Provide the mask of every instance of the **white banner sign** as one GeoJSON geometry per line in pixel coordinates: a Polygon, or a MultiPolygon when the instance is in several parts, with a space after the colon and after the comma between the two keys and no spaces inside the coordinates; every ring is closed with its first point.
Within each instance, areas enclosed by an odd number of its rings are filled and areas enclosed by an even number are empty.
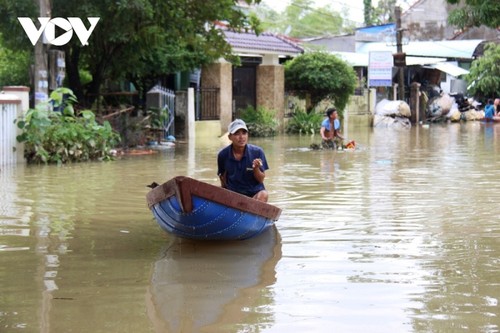
{"type": "Polygon", "coordinates": [[[392,52],[388,51],[373,51],[369,53],[368,81],[368,87],[388,86],[392,86],[392,77],[393,57],[392,52]]]}

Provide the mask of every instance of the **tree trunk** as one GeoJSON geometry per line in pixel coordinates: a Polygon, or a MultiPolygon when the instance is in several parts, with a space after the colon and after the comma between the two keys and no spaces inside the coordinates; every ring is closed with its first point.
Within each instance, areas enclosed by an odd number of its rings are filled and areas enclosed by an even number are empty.
{"type": "Polygon", "coordinates": [[[79,68],[80,48],[78,47],[73,48],[69,47],[65,49],[66,61],[66,69],[68,77],[68,81],[69,87],[73,92],[77,98],[80,103],[84,103],[84,93],[80,78],[79,72],[79,68]]]}

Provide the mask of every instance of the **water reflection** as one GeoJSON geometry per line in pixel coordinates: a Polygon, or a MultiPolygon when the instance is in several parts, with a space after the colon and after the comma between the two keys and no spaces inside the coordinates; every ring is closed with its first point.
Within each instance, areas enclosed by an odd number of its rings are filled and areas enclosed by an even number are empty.
{"type": "Polygon", "coordinates": [[[244,321],[246,329],[253,327],[254,332],[272,326],[274,316],[266,310],[273,301],[273,296],[269,288],[275,283],[276,265],[281,257],[281,240],[276,227],[257,237],[243,242],[200,242],[176,238],[162,250],[161,258],[155,264],[147,299],[148,303],[148,313],[157,332],[206,332],[237,331],[244,321]]]}
{"type": "Polygon", "coordinates": [[[227,143],[222,140],[200,140],[190,143],[177,142],[177,147],[146,156],[125,156],[114,163],[91,163],[63,166],[31,166],[0,169],[0,330],[8,332],[19,330],[42,332],[128,332],[177,331],[187,326],[213,332],[407,332],[499,332],[498,314],[500,257],[498,205],[500,201],[500,167],[500,124],[469,123],[434,125],[402,131],[383,129],[349,129],[350,138],[356,140],[358,149],[344,152],[309,150],[310,144],[318,141],[318,136],[282,136],[250,140],[264,148],[270,165],[266,180],[271,202],[283,209],[275,239],[218,246],[174,240],[158,227],[145,203],[146,184],[165,181],[177,175],[186,175],[217,185],[215,158],[217,151],[227,143]]]}
{"type": "MultiPolygon", "coordinates": [[[[30,210],[27,206],[23,208],[18,205],[18,199],[17,195],[18,189],[18,184],[14,177],[14,172],[23,172],[25,166],[9,165],[1,166],[0,173],[0,236],[5,236],[28,237],[30,233],[29,224],[30,210]]],[[[7,244],[0,243],[0,251],[9,251],[26,250],[26,247],[14,247],[7,244]]]]}

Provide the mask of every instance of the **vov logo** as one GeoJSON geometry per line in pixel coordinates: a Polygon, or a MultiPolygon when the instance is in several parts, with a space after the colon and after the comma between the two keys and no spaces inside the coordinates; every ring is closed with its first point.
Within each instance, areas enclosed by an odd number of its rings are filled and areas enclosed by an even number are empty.
{"type": "Polygon", "coordinates": [[[39,17],[38,20],[40,24],[40,28],[38,30],[30,17],[17,17],[32,44],[35,45],[43,32],[47,41],[51,44],[57,46],[61,46],[66,44],[71,40],[74,31],[83,46],[88,45],[87,41],[92,33],[100,18],[98,17],[89,17],[90,27],[87,29],[81,19],[76,17],[68,17],[67,19],[59,17],[54,18],[44,17],[39,17]],[[64,33],[56,37],[56,26],[65,31],[64,33]]]}

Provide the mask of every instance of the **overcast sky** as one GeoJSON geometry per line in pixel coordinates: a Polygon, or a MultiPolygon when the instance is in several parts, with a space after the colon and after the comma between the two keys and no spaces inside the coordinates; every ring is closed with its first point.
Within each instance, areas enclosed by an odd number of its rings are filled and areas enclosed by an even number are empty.
{"type": "MultiPolygon", "coordinates": [[[[363,23],[364,19],[363,18],[363,0],[313,0],[315,7],[321,7],[329,5],[335,10],[342,13],[342,9],[345,7],[349,8],[349,19],[359,24],[363,23]]],[[[291,0],[262,0],[262,2],[279,12],[283,11],[291,2],[291,0]]],[[[399,3],[403,11],[409,7],[408,3],[412,4],[416,0],[400,0],[399,3]]],[[[372,0],[373,6],[376,6],[378,1],[376,0],[372,0]]]]}

